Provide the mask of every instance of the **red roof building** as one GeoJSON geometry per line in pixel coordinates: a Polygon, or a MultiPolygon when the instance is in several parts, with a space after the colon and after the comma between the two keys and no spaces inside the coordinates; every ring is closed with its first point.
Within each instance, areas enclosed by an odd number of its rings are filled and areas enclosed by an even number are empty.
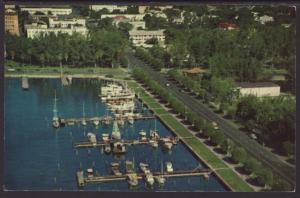
{"type": "Polygon", "coordinates": [[[219,23],[219,28],[226,30],[231,30],[239,28],[238,27],[236,24],[224,22],[220,22],[222,23],[219,23]]]}

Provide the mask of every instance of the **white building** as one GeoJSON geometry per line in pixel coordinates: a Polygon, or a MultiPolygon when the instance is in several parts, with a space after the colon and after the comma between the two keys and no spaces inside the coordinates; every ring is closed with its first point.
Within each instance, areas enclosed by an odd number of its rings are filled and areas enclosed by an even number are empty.
{"type": "Polygon", "coordinates": [[[236,83],[238,89],[241,96],[252,95],[254,95],[258,97],[269,96],[279,96],[280,94],[280,86],[270,82],[265,82],[251,83],[244,82],[240,83],[236,83]]]}
{"type": "Polygon", "coordinates": [[[84,18],[72,18],[60,19],[57,17],[50,17],[49,20],[49,27],[52,28],[58,27],[65,28],[70,27],[76,25],[80,25],[85,27],[86,25],[86,19],[84,18]]]}
{"type": "Polygon", "coordinates": [[[266,15],[260,16],[258,16],[258,12],[252,12],[253,16],[254,16],[254,20],[260,22],[262,24],[264,24],[268,22],[273,22],[274,20],[275,19],[271,16],[266,15]]]}
{"type": "Polygon", "coordinates": [[[129,21],[131,22],[127,22],[129,23],[133,26],[133,30],[137,30],[138,28],[145,29],[146,28],[145,23],[144,21],[129,21]]]}
{"type": "Polygon", "coordinates": [[[103,10],[101,9],[106,9],[110,12],[115,11],[113,10],[118,10],[122,12],[127,11],[127,7],[129,6],[112,5],[90,5],[90,9],[96,11],[103,10]]]}
{"type": "MultiPolygon", "coordinates": [[[[143,14],[149,11],[150,6],[138,6],[139,13],[142,14],[143,14]]],[[[166,5],[164,6],[154,6],[154,8],[157,8],[161,10],[159,11],[164,11],[166,9],[170,9],[174,7],[171,5],[166,5]]]]}
{"type": "Polygon", "coordinates": [[[50,7],[44,6],[32,6],[28,7],[24,6],[20,6],[20,10],[22,11],[26,11],[30,14],[33,15],[37,12],[41,12],[45,14],[46,15],[50,14],[50,13],[55,16],[60,15],[70,15],[72,12],[72,8],[68,6],[48,6],[50,7]]]}
{"type": "Polygon", "coordinates": [[[150,39],[152,38],[156,38],[158,41],[160,45],[164,45],[165,38],[164,31],[164,30],[147,31],[145,30],[131,30],[133,31],[129,31],[129,35],[132,42],[135,46],[140,46],[149,47],[145,42],[150,39]]]}
{"type": "Polygon", "coordinates": [[[71,35],[76,32],[84,36],[88,35],[88,31],[86,27],[82,26],[72,26],[69,28],[60,27],[54,28],[48,28],[46,24],[42,24],[34,23],[33,24],[27,25],[25,27],[27,34],[27,38],[34,38],[39,36],[43,34],[46,35],[52,32],[56,35],[59,33],[65,33],[71,35]]]}
{"type": "Polygon", "coordinates": [[[131,21],[142,21],[145,15],[143,14],[103,14],[102,16],[101,14],[101,19],[108,18],[122,17],[126,17],[127,18],[131,21]]]}
{"type": "Polygon", "coordinates": [[[127,23],[131,24],[133,26],[133,30],[135,30],[139,28],[145,29],[145,22],[143,21],[138,21],[130,20],[129,18],[122,16],[116,16],[118,17],[114,17],[113,20],[113,25],[114,23],[117,27],[120,22],[127,23]]]}

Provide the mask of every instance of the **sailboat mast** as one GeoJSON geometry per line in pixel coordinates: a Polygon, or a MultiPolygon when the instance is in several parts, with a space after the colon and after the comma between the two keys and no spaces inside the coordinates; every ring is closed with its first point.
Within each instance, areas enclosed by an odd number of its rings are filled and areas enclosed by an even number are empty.
{"type": "Polygon", "coordinates": [[[83,105],[83,118],[85,118],[85,113],[84,102],[83,105]]]}
{"type": "Polygon", "coordinates": [[[56,90],[55,91],[54,103],[53,112],[53,119],[57,119],[58,118],[58,114],[56,113],[58,113],[57,108],[57,103],[56,90]]]}

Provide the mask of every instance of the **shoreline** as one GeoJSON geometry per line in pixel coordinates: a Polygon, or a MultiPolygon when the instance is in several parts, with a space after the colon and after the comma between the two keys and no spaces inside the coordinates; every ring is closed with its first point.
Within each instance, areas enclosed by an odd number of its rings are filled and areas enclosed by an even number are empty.
{"type": "MultiPolygon", "coordinates": [[[[213,165],[203,158],[206,158],[202,156],[196,151],[192,147],[187,141],[185,138],[180,138],[180,140],[183,144],[185,146],[189,149],[192,154],[206,166],[210,168],[213,172],[213,173],[217,178],[224,186],[226,188],[233,192],[251,192],[255,190],[250,187],[250,186],[231,170],[231,168],[224,164],[226,166],[222,167],[217,167],[217,165],[213,165]],[[235,177],[236,175],[238,179],[246,185],[247,185],[248,190],[240,190],[230,184],[229,185],[230,178],[225,179],[227,178],[217,171],[223,171],[220,169],[226,170],[230,170],[235,177]]],[[[156,109],[151,107],[151,103],[147,104],[149,103],[141,96],[139,98],[139,94],[136,93],[137,97],[138,100],[142,101],[153,114],[168,128],[169,128],[172,133],[179,137],[181,137],[181,136],[178,131],[171,126],[170,125],[163,117],[165,114],[160,115],[160,113],[156,112],[156,109]]],[[[136,83],[139,88],[144,90],[144,88],[140,86],[140,84],[134,81],[132,82],[136,83]]],[[[153,97],[146,93],[148,97],[153,97]]],[[[173,117],[174,116],[170,114],[170,116],[172,116],[173,117]]],[[[214,156],[213,152],[211,154],[214,156]]],[[[202,144],[201,142],[198,143],[202,144]]]]}
{"type": "MultiPolygon", "coordinates": [[[[59,74],[4,74],[4,78],[20,78],[24,77],[29,78],[36,78],[53,79],[57,79],[61,78],[61,75],[59,74]]],[[[84,79],[99,79],[103,80],[120,81],[126,81],[126,80],[115,77],[111,78],[103,76],[104,75],[92,74],[69,74],[63,76],[70,76],[71,78],[84,79]]]]}
{"type": "MultiPolygon", "coordinates": [[[[195,150],[192,145],[189,144],[189,141],[183,138],[180,138],[180,140],[183,144],[191,153],[193,155],[199,160],[206,166],[210,168],[213,172],[213,174],[219,182],[221,182],[225,189],[228,189],[233,192],[241,191],[230,184],[227,182],[231,179],[230,178],[226,181],[225,177],[218,173],[218,169],[225,169],[222,167],[218,167],[216,164],[215,167],[196,151],[195,150]]],[[[151,107],[151,101],[148,105],[148,102],[143,97],[139,97],[138,93],[135,90],[137,98],[137,99],[143,101],[143,102],[147,107],[167,128],[169,128],[172,133],[179,137],[182,137],[182,135],[163,118],[165,114],[160,115],[160,113],[156,112],[156,109],[151,107]]],[[[130,80],[130,81],[122,79],[111,78],[107,78],[107,77],[95,74],[75,74],[71,75],[64,75],[67,76],[71,76],[72,78],[93,79],[105,80],[122,81],[132,82],[136,84],[137,85],[135,88],[143,89],[144,91],[144,88],[142,87],[135,81],[130,80]]],[[[7,78],[20,78],[24,77],[31,78],[40,78],[57,79],[61,78],[61,74],[25,74],[27,75],[21,74],[5,74],[4,77],[7,78]]],[[[243,192],[249,192],[253,191],[253,190],[247,183],[242,180],[245,184],[246,183],[250,189],[246,191],[245,189],[243,192]]],[[[134,87],[129,83],[128,82],[129,87],[133,88],[134,90],[134,87]]],[[[148,97],[152,98],[153,97],[147,94],[148,97]]],[[[225,168],[226,169],[230,169],[232,171],[229,167],[225,168]]],[[[172,116],[173,117],[174,116],[170,114],[170,116],[172,116]]],[[[239,175],[237,177],[240,179],[239,175]]]]}

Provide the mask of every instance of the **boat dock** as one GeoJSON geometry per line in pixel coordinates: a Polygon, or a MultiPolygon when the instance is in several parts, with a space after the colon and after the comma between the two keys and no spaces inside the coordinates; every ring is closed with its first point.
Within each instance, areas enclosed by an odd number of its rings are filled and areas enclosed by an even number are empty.
{"type": "Polygon", "coordinates": [[[29,85],[28,78],[24,77],[22,77],[22,89],[27,90],[29,89],[29,85]]]}
{"type": "MultiPolygon", "coordinates": [[[[75,124],[78,123],[82,123],[82,121],[90,122],[99,121],[101,123],[107,120],[110,122],[116,121],[121,119],[119,117],[104,116],[102,117],[83,118],[65,118],[67,119],[61,118],[61,123],[63,123],[69,125],[75,124]]],[[[155,119],[155,116],[133,116],[131,117],[135,120],[144,120],[155,119]]],[[[125,117],[123,118],[122,116],[123,119],[127,120],[127,118],[125,117]]]]}
{"type": "MultiPolygon", "coordinates": [[[[130,146],[131,145],[137,145],[146,144],[151,145],[153,141],[153,140],[150,139],[148,138],[145,140],[136,139],[132,140],[122,140],[116,141],[118,140],[99,141],[94,142],[88,141],[78,142],[73,144],[74,148],[86,148],[99,147],[103,147],[112,143],[117,142],[121,142],[122,144],[130,146]]],[[[156,141],[161,142],[162,142],[161,140],[165,138],[160,138],[160,139],[156,141]]],[[[174,144],[176,144],[178,140],[174,139],[174,144]]]]}
{"type": "Polygon", "coordinates": [[[71,76],[67,76],[63,75],[62,77],[61,75],[61,81],[63,86],[67,86],[72,84],[72,77],[71,76]]]}
{"type": "MultiPolygon", "coordinates": [[[[128,174],[126,174],[119,176],[112,175],[102,176],[84,177],[83,175],[83,171],[78,171],[77,174],[77,178],[78,186],[84,187],[83,186],[89,183],[100,183],[104,182],[121,181],[127,180],[128,176],[128,174]]],[[[164,172],[154,172],[152,173],[154,177],[162,176],[166,178],[173,177],[177,177],[196,176],[202,176],[206,178],[212,173],[212,171],[208,169],[196,169],[192,170],[188,170],[174,171],[172,173],[164,172]]],[[[137,177],[140,181],[142,179],[147,175],[144,173],[136,173],[137,177]]]]}

